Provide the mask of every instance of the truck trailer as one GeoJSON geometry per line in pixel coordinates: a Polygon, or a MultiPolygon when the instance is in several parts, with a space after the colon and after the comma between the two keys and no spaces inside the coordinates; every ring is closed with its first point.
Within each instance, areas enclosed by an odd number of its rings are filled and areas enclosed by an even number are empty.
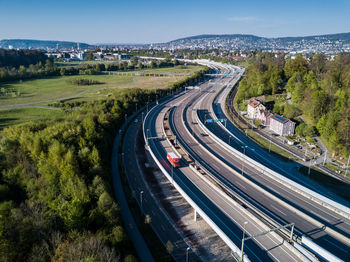
{"type": "Polygon", "coordinates": [[[178,156],[173,152],[168,152],[167,154],[167,158],[169,162],[170,162],[173,167],[179,167],[180,165],[180,160],[178,156]]]}

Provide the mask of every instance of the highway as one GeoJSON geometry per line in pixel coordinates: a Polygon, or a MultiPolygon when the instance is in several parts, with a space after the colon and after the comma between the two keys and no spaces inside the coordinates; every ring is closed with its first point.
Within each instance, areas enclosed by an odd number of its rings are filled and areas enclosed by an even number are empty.
{"type": "MultiPolygon", "coordinates": [[[[188,149],[199,163],[205,166],[214,174],[218,176],[232,187],[232,189],[243,195],[252,203],[264,212],[267,213],[280,223],[295,223],[298,235],[305,234],[312,238],[315,242],[327,249],[342,259],[347,260],[350,256],[349,251],[350,221],[339,215],[333,213],[329,210],[307,199],[282,185],[273,181],[253,168],[242,165],[241,160],[225,149],[209,136],[205,132],[198,123],[197,113],[203,122],[212,117],[207,113],[211,111],[211,105],[215,96],[222,85],[212,85],[209,88],[205,85],[201,87],[201,92],[195,96],[188,97],[187,101],[182,102],[174,111],[173,118],[174,122],[172,127],[178,138],[188,149]],[[239,175],[243,169],[244,176],[239,175]],[[341,235],[346,237],[339,237],[341,235]]],[[[228,142],[230,138],[228,134],[218,125],[214,123],[206,125],[214,133],[221,136],[224,141],[228,142]]],[[[232,138],[229,144],[241,147],[242,143],[238,143],[232,138]]],[[[225,79],[214,78],[212,82],[223,84],[225,79]]]]}
{"type": "MultiPolygon", "coordinates": [[[[159,207],[160,203],[152,195],[152,193],[146,182],[143,178],[144,174],[139,162],[137,150],[137,142],[138,132],[142,125],[142,117],[140,114],[130,125],[124,134],[122,152],[122,158],[124,170],[130,187],[136,200],[140,206],[144,215],[150,215],[151,219],[150,224],[165,247],[169,240],[175,248],[171,254],[176,261],[186,261],[186,250],[189,245],[184,240],[184,236],[180,234],[176,228],[171,224],[170,219],[166,213],[159,207]],[[141,203],[141,197],[142,199],[142,206],[141,203]]],[[[200,261],[200,259],[193,253],[191,248],[189,252],[189,257],[190,261],[200,261]]]]}
{"type": "MultiPolygon", "coordinates": [[[[216,226],[238,246],[240,247],[244,222],[247,221],[246,230],[248,235],[260,233],[266,230],[253,218],[245,213],[244,209],[219,191],[190,168],[187,163],[183,162],[181,167],[177,169],[171,167],[169,163],[166,159],[166,152],[172,149],[170,145],[165,139],[148,139],[149,146],[163,167],[169,174],[173,174],[173,179],[186,193],[214,222],[216,226]]],[[[246,242],[245,251],[249,259],[253,261],[300,261],[300,258],[291,251],[292,247],[284,240],[277,235],[273,233],[261,237],[255,240],[249,240],[246,242]]],[[[159,105],[146,116],[144,129],[147,136],[153,138],[158,137],[162,137],[163,133],[162,123],[165,113],[172,107],[178,107],[194,94],[198,92],[197,90],[190,90],[185,96],[181,96],[165,105],[159,105]]],[[[203,86],[209,86],[206,82],[203,86]]]]}

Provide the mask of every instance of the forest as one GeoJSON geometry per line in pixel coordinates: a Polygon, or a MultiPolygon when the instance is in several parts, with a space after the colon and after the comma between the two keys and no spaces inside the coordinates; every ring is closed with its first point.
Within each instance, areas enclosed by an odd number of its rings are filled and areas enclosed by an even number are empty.
{"type": "Polygon", "coordinates": [[[290,94],[292,105],[286,104],[277,110],[279,113],[291,118],[301,115],[306,120],[307,124],[303,123],[296,128],[296,132],[312,135],[314,131],[320,135],[326,142],[327,146],[333,153],[342,155],[347,157],[350,152],[350,54],[339,54],[334,57],[328,57],[322,54],[314,54],[309,58],[305,58],[299,54],[293,59],[287,58],[282,54],[277,55],[268,53],[260,53],[251,59],[250,64],[246,71],[245,76],[239,85],[237,96],[237,102],[239,103],[251,97],[262,95],[290,94]]]}
{"type": "Polygon", "coordinates": [[[166,95],[170,89],[176,90],[192,84],[202,78],[209,69],[204,69],[190,77],[172,84],[168,89],[149,90],[143,89],[125,89],[118,97],[95,101],[71,104],[67,103],[64,109],[66,115],[63,120],[54,120],[26,123],[5,128],[0,134],[0,261],[123,261],[128,262],[137,261],[132,246],[123,226],[118,205],[114,198],[111,180],[110,163],[113,140],[124,119],[125,114],[131,115],[139,107],[166,95]]]}
{"type": "Polygon", "coordinates": [[[36,50],[27,50],[29,49],[21,50],[9,50],[1,49],[0,47],[0,67],[13,67],[17,68],[22,65],[22,66],[27,67],[31,64],[36,64],[40,62],[44,63],[46,61],[47,57],[42,51],[36,50]]]}

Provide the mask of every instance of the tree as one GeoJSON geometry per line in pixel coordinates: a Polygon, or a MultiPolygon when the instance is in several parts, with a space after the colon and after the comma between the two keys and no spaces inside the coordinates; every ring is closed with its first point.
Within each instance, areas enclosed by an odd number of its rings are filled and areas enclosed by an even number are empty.
{"type": "Polygon", "coordinates": [[[157,64],[153,59],[150,64],[150,68],[154,68],[157,67],[157,64]]]}
{"type": "Polygon", "coordinates": [[[308,70],[308,66],[307,61],[303,58],[301,54],[298,54],[295,59],[291,59],[287,60],[286,65],[285,63],[284,71],[287,78],[288,78],[292,77],[295,73],[299,73],[302,77],[306,74],[308,70]]]}
{"type": "Polygon", "coordinates": [[[85,57],[85,60],[89,61],[90,60],[94,60],[94,57],[93,52],[88,52],[85,57]]]}

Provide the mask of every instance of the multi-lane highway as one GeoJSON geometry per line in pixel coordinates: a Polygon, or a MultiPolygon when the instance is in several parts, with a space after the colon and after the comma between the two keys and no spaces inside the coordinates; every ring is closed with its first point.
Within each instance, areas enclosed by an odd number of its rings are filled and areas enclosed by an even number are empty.
{"type": "MultiPolygon", "coordinates": [[[[166,152],[172,150],[170,144],[165,140],[148,139],[148,143],[150,148],[156,156],[159,161],[169,174],[173,174],[173,178],[198,206],[202,209],[219,228],[228,237],[239,247],[241,243],[242,231],[245,221],[249,221],[246,227],[248,234],[254,234],[263,232],[267,229],[263,227],[248,215],[244,214],[243,208],[230,199],[229,199],[196,173],[185,163],[178,169],[172,169],[166,158],[166,152]]],[[[292,247],[285,241],[275,234],[270,234],[261,237],[254,241],[248,240],[246,244],[245,251],[250,259],[254,261],[272,261],[277,260],[282,261],[300,261],[297,255],[290,251],[292,247]]],[[[145,130],[148,137],[159,137],[163,136],[162,122],[165,114],[171,107],[182,105],[190,96],[188,95],[198,92],[194,90],[188,92],[186,96],[181,96],[165,105],[159,106],[152,111],[150,113],[145,120],[145,130]]]]}
{"type": "MultiPolygon", "coordinates": [[[[201,85],[198,90],[190,90],[185,96],[181,96],[163,105],[156,107],[146,118],[144,130],[149,137],[160,137],[164,135],[163,123],[165,112],[170,111],[169,123],[171,130],[181,145],[200,166],[217,178],[261,212],[279,224],[295,223],[297,236],[306,235],[310,237],[317,243],[340,258],[346,260],[350,257],[349,249],[350,241],[350,224],[349,220],[310,200],[261,173],[258,169],[251,166],[244,165],[238,156],[219,143],[208,133],[206,128],[228,143],[241,149],[254,152],[254,148],[249,149],[240,142],[235,141],[220,125],[206,123],[208,119],[213,119],[212,103],[221,88],[233,79],[237,79],[237,75],[229,78],[217,74],[215,78],[201,85]]],[[[246,229],[249,235],[264,231],[262,227],[246,213],[237,207],[233,201],[229,200],[195,172],[184,161],[179,169],[172,169],[166,159],[166,152],[173,149],[167,140],[158,140],[148,139],[149,146],[161,164],[169,173],[173,174],[173,178],[198,205],[210,215],[210,217],[235,244],[239,246],[244,222],[249,220],[246,229]]],[[[252,260],[267,260],[292,261],[300,259],[290,251],[290,247],[280,243],[278,237],[269,235],[247,242],[247,255],[252,260]]],[[[232,73],[231,69],[228,73],[224,67],[219,70],[227,75],[232,73]]]]}

